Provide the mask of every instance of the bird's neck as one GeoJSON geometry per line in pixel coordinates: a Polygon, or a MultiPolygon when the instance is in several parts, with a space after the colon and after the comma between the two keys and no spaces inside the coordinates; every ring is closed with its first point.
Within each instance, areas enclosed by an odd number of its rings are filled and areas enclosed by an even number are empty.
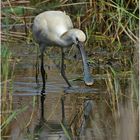
{"type": "Polygon", "coordinates": [[[73,42],[72,36],[69,31],[66,32],[61,36],[59,42],[61,43],[61,47],[63,43],[63,46],[67,46],[65,47],[70,46],[74,43],[73,42]]]}

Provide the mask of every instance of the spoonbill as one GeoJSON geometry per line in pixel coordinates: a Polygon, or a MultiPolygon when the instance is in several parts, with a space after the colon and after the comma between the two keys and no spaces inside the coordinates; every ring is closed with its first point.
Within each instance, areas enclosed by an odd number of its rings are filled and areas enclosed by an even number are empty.
{"type": "Polygon", "coordinates": [[[44,52],[47,47],[56,46],[60,47],[61,49],[62,55],[61,70],[61,74],[68,85],[70,88],[71,86],[71,85],[66,77],[64,69],[64,47],[69,47],[73,45],[74,44],[77,46],[81,54],[83,62],[84,80],[85,84],[88,85],[92,85],[93,83],[93,79],[89,71],[89,69],[87,61],[86,54],[83,47],[83,43],[85,42],[86,38],[86,37],[85,33],[81,30],[74,28],[72,22],[70,18],[65,12],[59,11],[46,11],[42,13],[41,13],[35,17],[32,30],[33,32],[33,36],[36,41],[39,45],[40,46],[41,58],[41,72],[43,84],[43,89],[45,92],[45,78],[44,59],[44,52]]]}

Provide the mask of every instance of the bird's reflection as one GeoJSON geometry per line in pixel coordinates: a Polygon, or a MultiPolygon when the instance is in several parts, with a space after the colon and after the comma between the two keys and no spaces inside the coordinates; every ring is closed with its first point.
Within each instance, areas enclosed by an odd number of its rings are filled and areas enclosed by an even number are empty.
{"type": "Polygon", "coordinates": [[[44,114],[44,103],[46,96],[44,93],[41,93],[40,99],[41,107],[41,112],[40,119],[43,123],[45,121],[44,114]]]}
{"type": "Polygon", "coordinates": [[[38,134],[39,131],[43,128],[45,123],[46,123],[44,115],[44,103],[46,96],[44,93],[41,93],[40,96],[40,108],[41,106],[40,111],[40,115],[38,124],[36,125],[34,131],[35,137],[39,137],[38,134]]]}
{"type": "MultiPolygon", "coordinates": [[[[45,124],[43,123],[47,124],[47,120],[45,118],[45,114],[44,110],[45,106],[44,106],[46,98],[46,93],[41,91],[40,96],[40,106],[39,104],[40,108],[40,113],[38,126],[43,127],[41,126],[45,124]]],[[[65,121],[65,106],[64,102],[65,100],[65,96],[62,96],[61,99],[61,111],[62,115],[61,122],[64,123],[65,121]]]]}
{"type": "MultiPolygon", "coordinates": [[[[40,108],[41,106],[40,111],[39,121],[38,123],[35,127],[34,132],[34,139],[39,139],[41,140],[42,138],[45,139],[43,138],[47,139],[51,137],[51,139],[53,139],[57,138],[59,140],[67,140],[66,136],[65,136],[63,131],[61,125],[59,124],[48,122],[45,118],[44,106],[46,98],[46,95],[45,94],[41,92],[40,97],[40,108]]],[[[64,106],[63,102],[64,103],[62,100],[61,104],[62,102],[62,109],[63,107],[62,111],[64,108],[63,104],[64,106]]],[[[65,117],[65,115],[62,115],[62,117],[65,117]]]]}
{"type": "MultiPolygon", "coordinates": [[[[47,122],[45,121],[44,112],[44,102],[46,98],[46,95],[45,94],[41,92],[40,96],[41,94],[40,99],[40,103],[41,107],[40,112],[40,121],[43,122],[47,122]]],[[[65,106],[64,102],[65,100],[65,96],[62,96],[61,99],[61,104],[62,118],[62,123],[66,122],[65,121],[65,107],[63,106],[65,106]]]]}

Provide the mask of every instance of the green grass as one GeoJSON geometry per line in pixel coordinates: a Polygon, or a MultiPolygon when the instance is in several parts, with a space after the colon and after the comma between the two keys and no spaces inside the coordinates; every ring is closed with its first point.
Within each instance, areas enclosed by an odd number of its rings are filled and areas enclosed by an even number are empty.
{"type": "Polygon", "coordinates": [[[2,45],[1,52],[2,63],[1,68],[1,81],[3,85],[1,86],[3,87],[1,91],[2,100],[1,105],[2,116],[1,129],[2,135],[4,135],[8,132],[8,128],[7,126],[13,117],[14,117],[15,113],[15,111],[12,115],[8,115],[11,114],[12,110],[12,90],[9,90],[9,93],[8,90],[8,85],[10,85],[10,89],[12,89],[12,74],[13,74],[10,69],[10,65],[9,62],[12,54],[11,53],[7,47],[2,45]]]}

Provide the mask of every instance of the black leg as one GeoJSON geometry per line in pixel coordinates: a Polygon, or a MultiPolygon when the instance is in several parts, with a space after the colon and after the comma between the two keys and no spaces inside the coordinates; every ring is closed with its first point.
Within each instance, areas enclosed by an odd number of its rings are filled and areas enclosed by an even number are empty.
{"type": "Polygon", "coordinates": [[[64,102],[65,97],[63,95],[61,99],[62,111],[62,122],[64,125],[65,121],[65,115],[64,102]]]}
{"type": "Polygon", "coordinates": [[[39,85],[39,81],[38,77],[39,73],[39,64],[38,57],[37,55],[36,64],[36,83],[38,87],[39,85]]]}
{"type": "Polygon", "coordinates": [[[41,73],[42,77],[43,85],[41,93],[45,93],[45,88],[46,80],[46,76],[44,66],[44,53],[45,52],[41,51],[41,73]]]}
{"type": "Polygon", "coordinates": [[[64,52],[62,47],[61,50],[62,55],[61,66],[61,74],[64,79],[68,85],[70,88],[71,86],[71,85],[65,75],[64,64],[64,52]]]}

